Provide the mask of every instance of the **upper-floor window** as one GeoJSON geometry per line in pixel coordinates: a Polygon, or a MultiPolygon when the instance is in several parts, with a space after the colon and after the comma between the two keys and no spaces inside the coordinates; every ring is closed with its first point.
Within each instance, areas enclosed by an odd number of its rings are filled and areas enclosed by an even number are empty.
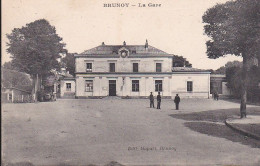
{"type": "Polygon", "coordinates": [[[71,91],[71,83],[66,83],[66,91],[71,91]]]}
{"type": "Polygon", "coordinates": [[[109,63],[109,71],[111,72],[115,72],[115,63],[109,63]]]}
{"type": "Polygon", "coordinates": [[[191,81],[187,81],[187,90],[188,92],[192,92],[193,90],[193,82],[191,81]]]}
{"type": "Polygon", "coordinates": [[[156,63],[156,72],[161,72],[162,70],[162,64],[160,63],[156,63]]]}
{"type": "Polygon", "coordinates": [[[155,80],[155,91],[157,92],[161,92],[162,90],[162,80],[155,80]]]}
{"type": "Polygon", "coordinates": [[[86,63],[86,72],[92,72],[92,63],[86,63]]]}
{"type": "Polygon", "coordinates": [[[139,80],[132,80],[132,91],[135,92],[139,92],[139,80]]]}
{"type": "Polygon", "coordinates": [[[138,63],[133,63],[133,72],[138,72],[138,63]]]}

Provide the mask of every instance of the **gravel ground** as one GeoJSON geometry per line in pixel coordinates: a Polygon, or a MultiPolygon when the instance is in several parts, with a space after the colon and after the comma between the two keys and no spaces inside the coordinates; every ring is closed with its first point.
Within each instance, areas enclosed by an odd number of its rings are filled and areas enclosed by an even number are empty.
{"type": "MultiPolygon", "coordinates": [[[[260,148],[260,143],[258,140],[248,137],[241,135],[241,134],[234,131],[226,126],[219,124],[210,123],[204,122],[186,122],[185,125],[186,126],[195,131],[212,136],[217,137],[224,138],[233,142],[238,142],[243,144],[255,148],[260,148]]],[[[258,129],[260,129],[259,127],[258,129]]]]}
{"type": "MultiPolygon", "coordinates": [[[[254,148],[260,148],[260,142],[252,138],[249,138],[242,135],[225,126],[223,122],[228,118],[236,117],[236,118],[240,116],[238,107],[237,109],[229,109],[215,110],[199,112],[192,113],[178,114],[169,115],[173,117],[173,118],[182,119],[186,121],[197,121],[195,122],[185,122],[185,125],[194,131],[209,135],[216,137],[224,138],[230,140],[234,142],[239,142],[245,145],[248,145],[254,148]],[[209,123],[209,122],[213,122],[214,123],[209,123]]],[[[259,134],[260,130],[260,125],[240,124],[235,124],[235,126],[240,127],[243,129],[248,130],[253,133],[258,134],[259,134]]],[[[250,115],[260,115],[260,111],[259,107],[250,107],[252,108],[247,108],[247,114],[250,115]]]]}
{"type": "MultiPolygon", "coordinates": [[[[239,108],[234,108],[230,109],[220,109],[207,111],[190,113],[180,114],[175,114],[171,115],[172,117],[189,121],[201,121],[220,122],[224,122],[227,118],[238,117],[240,116],[239,108]]],[[[250,115],[260,115],[260,108],[258,107],[250,107],[248,108],[247,109],[247,114],[250,115]]]]}
{"type": "MultiPolygon", "coordinates": [[[[92,164],[99,165],[105,165],[111,161],[115,161],[124,165],[232,165],[260,165],[260,149],[251,147],[235,141],[205,133],[194,130],[189,125],[189,121],[181,119],[173,118],[173,114],[179,115],[207,112],[220,109],[226,110],[240,108],[238,104],[225,101],[215,101],[207,99],[184,99],[181,101],[180,110],[176,111],[172,100],[163,100],[161,110],[153,109],[149,108],[149,101],[144,99],[142,100],[132,99],[126,100],[114,98],[107,98],[102,100],[96,99],[84,100],[79,99],[77,100],[67,99],[54,102],[19,104],[6,104],[2,105],[2,155],[4,164],[11,163],[29,162],[35,165],[88,165],[92,164]]],[[[249,108],[259,110],[259,107],[249,106],[249,108]]],[[[192,127],[198,127],[195,123],[192,127]]],[[[210,117],[215,117],[213,113],[210,117]]]]}

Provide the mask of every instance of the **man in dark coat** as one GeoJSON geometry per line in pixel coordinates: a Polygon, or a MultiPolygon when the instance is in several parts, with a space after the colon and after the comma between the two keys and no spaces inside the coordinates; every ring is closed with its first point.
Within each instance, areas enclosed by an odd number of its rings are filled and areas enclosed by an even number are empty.
{"type": "Polygon", "coordinates": [[[176,106],[176,110],[180,109],[179,108],[180,98],[177,93],[174,100],[176,106]]]}
{"type": "Polygon", "coordinates": [[[160,92],[158,92],[157,99],[157,109],[162,109],[160,108],[161,104],[161,97],[160,92]]]}
{"type": "Polygon", "coordinates": [[[150,108],[152,108],[153,107],[154,109],[154,97],[151,91],[149,98],[150,100],[150,108]]]}

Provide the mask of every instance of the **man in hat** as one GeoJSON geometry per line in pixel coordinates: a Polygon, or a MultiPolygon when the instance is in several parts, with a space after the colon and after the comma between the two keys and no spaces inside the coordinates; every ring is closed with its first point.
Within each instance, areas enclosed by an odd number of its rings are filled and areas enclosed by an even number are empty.
{"type": "Polygon", "coordinates": [[[161,102],[161,97],[160,92],[158,92],[157,99],[157,109],[162,109],[160,108],[161,102]]]}
{"type": "Polygon", "coordinates": [[[180,109],[179,108],[180,98],[177,93],[174,100],[176,106],[176,110],[180,109]]]}
{"type": "Polygon", "coordinates": [[[152,108],[153,107],[154,109],[154,97],[151,91],[150,93],[150,97],[149,95],[150,103],[150,108],[152,108]]]}

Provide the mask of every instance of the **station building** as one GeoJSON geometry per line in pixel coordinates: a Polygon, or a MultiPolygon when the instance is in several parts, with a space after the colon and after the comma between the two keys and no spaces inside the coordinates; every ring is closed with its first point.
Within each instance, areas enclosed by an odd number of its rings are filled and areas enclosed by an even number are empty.
{"type": "Polygon", "coordinates": [[[160,92],[163,98],[173,98],[178,93],[183,98],[210,98],[210,72],[203,70],[186,67],[172,67],[173,61],[173,54],[169,54],[161,50],[149,45],[147,41],[144,45],[127,45],[125,41],[122,45],[105,45],[104,43],[94,48],[87,50],[80,54],[75,54],[75,98],[100,98],[108,96],[116,96],[134,98],[134,97],[139,98],[148,97],[152,91],[155,96],[160,92]]]}

